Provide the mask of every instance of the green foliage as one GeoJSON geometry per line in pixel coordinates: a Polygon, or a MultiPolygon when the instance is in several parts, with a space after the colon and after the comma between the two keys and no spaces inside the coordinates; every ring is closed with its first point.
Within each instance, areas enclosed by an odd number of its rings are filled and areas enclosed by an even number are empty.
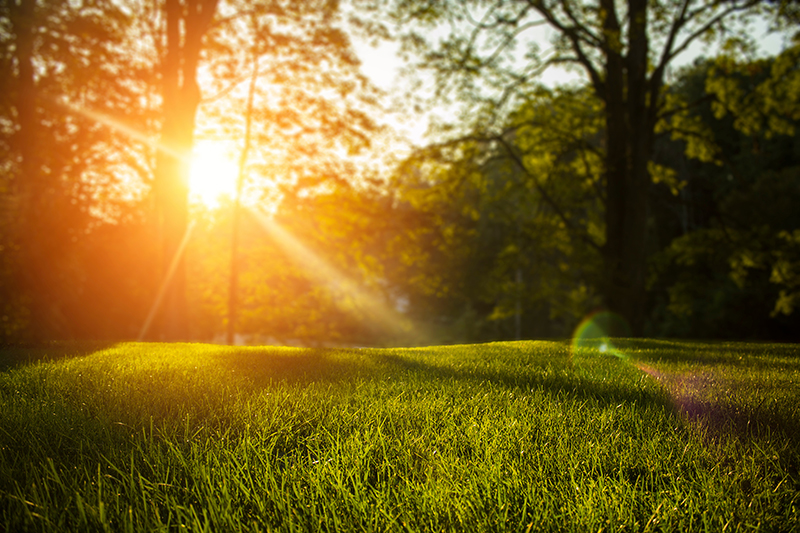
{"type": "MultiPolygon", "coordinates": [[[[179,242],[186,227],[174,222],[185,212],[186,189],[179,174],[190,166],[174,158],[176,150],[189,152],[192,136],[227,140],[235,148],[243,136],[240,93],[236,89],[254,54],[261,57],[253,134],[257,141],[247,162],[253,188],[276,197],[278,182],[294,191],[311,189],[325,182],[355,180],[369,173],[347,156],[364,155],[379,128],[374,116],[377,94],[360,71],[338,3],[325,1],[278,4],[271,2],[228,2],[216,12],[218,1],[190,2],[199,12],[190,15],[187,2],[49,2],[23,0],[0,4],[0,303],[0,342],[52,338],[135,338],[174,252],[153,242],[168,235],[179,242]],[[193,99],[201,96],[193,82],[198,61],[203,74],[200,81],[203,103],[195,132],[193,99]],[[24,89],[20,64],[35,64],[35,74],[24,89]],[[176,44],[183,46],[178,72],[166,67],[175,57],[176,44]],[[24,125],[20,106],[35,110],[24,125]],[[172,80],[187,91],[175,100],[172,80]],[[159,162],[162,170],[158,185],[152,174],[159,162]],[[172,22],[182,29],[166,37],[172,22]],[[27,35],[30,51],[19,45],[27,35]]],[[[228,283],[214,275],[218,288],[202,280],[196,289],[211,300],[216,316],[210,319],[208,306],[190,311],[203,320],[194,330],[207,339],[227,315],[220,294],[228,283]]],[[[207,246],[209,264],[194,270],[219,272],[227,253],[222,239],[212,240],[217,247],[207,246]]],[[[303,301],[296,290],[292,320],[301,327],[303,313],[313,313],[320,294],[303,301]]],[[[170,287],[180,285],[178,274],[170,287]]]]}
{"type": "Polygon", "coordinates": [[[684,151],[687,157],[706,163],[719,164],[720,148],[715,141],[715,134],[706,117],[693,111],[693,103],[700,100],[700,91],[691,75],[685,75],[678,80],[675,88],[665,95],[665,111],[664,116],[657,125],[655,130],[657,134],[669,133],[672,141],[683,141],[685,145],[684,151]]]}
{"type": "MultiPolygon", "coordinates": [[[[681,171],[676,176],[687,184],[678,198],[658,200],[672,206],[670,213],[659,211],[655,222],[663,227],[676,212],[681,214],[681,225],[659,239],[666,246],[650,259],[654,270],[650,285],[654,292],[653,334],[672,335],[792,338],[797,318],[791,316],[796,290],[796,245],[793,236],[800,224],[796,208],[800,192],[797,187],[800,160],[797,141],[771,116],[794,128],[791,97],[780,110],[764,93],[768,86],[779,94],[781,82],[791,87],[794,76],[784,68],[772,68],[797,51],[792,48],[777,58],[740,64],[724,58],[699,63],[682,73],[669,95],[678,110],[664,124],[664,131],[676,127],[688,160],[672,159],[672,165],[681,171]],[[700,126],[689,133],[686,123],[700,126]]],[[[664,143],[665,153],[673,153],[664,143]]]]}
{"type": "Polygon", "coordinates": [[[51,345],[37,350],[0,351],[0,362],[30,362],[0,372],[0,528],[11,531],[324,530],[406,531],[410,530],[483,531],[594,531],[605,527],[623,531],[694,530],[701,523],[718,530],[794,530],[798,524],[797,504],[800,417],[795,386],[800,374],[797,348],[789,345],[618,340],[615,355],[600,353],[593,342],[573,351],[566,342],[533,342],[408,349],[334,350],[223,347],[192,344],[51,345]]]}
{"type": "Polygon", "coordinates": [[[712,105],[716,118],[721,118],[728,114],[734,116],[734,127],[746,135],[753,136],[763,136],[768,139],[775,135],[794,135],[796,123],[800,118],[800,44],[796,43],[773,58],[759,61],[739,62],[728,56],[723,55],[718,57],[706,81],[706,88],[709,94],[713,94],[716,98],[712,105]]]}
{"type": "Polygon", "coordinates": [[[372,31],[360,24],[359,11],[350,11],[346,22],[341,3],[322,0],[276,4],[270,0],[240,1],[222,7],[203,44],[202,67],[209,76],[200,75],[205,100],[198,110],[197,138],[225,139],[240,149],[244,143],[247,93],[236,89],[251,72],[253,58],[257,56],[259,65],[251,113],[251,145],[246,163],[249,185],[256,194],[271,195],[278,186],[295,192],[354,181],[369,174],[369,158],[356,158],[369,153],[382,130],[377,90],[363,74],[346,25],[350,23],[369,35],[372,31]]]}
{"type": "MultiPolygon", "coordinates": [[[[266,339],[277,343],[336,344],[385,344],[416,342],[404,317],[393,312],[398,297],[403,294],[403,273],[398,271],[398,254],[408,253],[407,248],[397,249],[397,237],[406,229],[401,220],[402,215],[385,193],[340,185],[328,187],[327,191],[286,199],[268,219],[305,252],[298,253],[275,236],[264,223],[264,215],[256,214],[257,207],[247,208],[243,213],[240,235],[240,321],[236,332],[251,340],[266,339]],[[377,305],[387,316],[374,316],[377,305]]],[[[208,211],[196,205],[193,215],[198,222],[187,249],[190,318],[195,338],[209,340],[226,330],[232,205],[224,202],[219,209],[208,211]]]]}
{"type": "Polygon", "coordinates": [[[598,300],[592,287],[599,270],[598,251],[604,236],[600,105],[583,89],[541,90],[530,94],[527,102],[510,117],[502,135],[481,137],[429,147],[409,159],[396,178],[399,198],[424,215],[421,226],[411,231],[407,247],[423,250],[417,264],[424,274],[415,285],[417,290],[439,300],[439,315],[457,321],[473,340],[507,338],[514,335],[547,336],[568,334],[598,300]]]}
{"type": "MultiPolygon", "coordinates": [[[[597,303],[596,289],[601,278],[600,251],[605,243],[604,108],[588,89],[532,90],[497,134],[482,131],[459,142],[443,143],[420,151],[398,178],[401,198],[427,214],[409,246],[423,249],[416,266],[427,273],[416,284],[438,299],[444,316],[460,316],[466,330],[508,336],[520,305],[526,320],[551,320],[563,335],[597,303]],[[524,273],[520,282],[516,272],[520,267],[524,273]]],[[[797,141],[782,134],[768,137],[741,132],[735,115],[714,115],[722,96],[708,92],[717,73],[713,62],[699,62],[681,72],[664,97],[654,157],[648,164],[652,208],[649,220],[650,290],[649,327],[652,334],[669,336],[793,338],[797,318],[788,317],[796,296],[796,245],[793,236],[798,227],[797,141]]],[[[758,79],[741,78],[743,94],[749,94],[758,79]]],[[[765,73],[773,62],[766,60],[755,63],[765,73]]],[[[532,328],[529,334],[548,334],[532,328]]]]}
{"type": "MultiPolygon", "coordinates": [[[[598,277],[589,283],[602,295],[603,305],[626,318],[637,335],[642,332],[645,309],[648,239],[648,187],[653,179],[668,184],[675,194],[681,186],[667,166],[653,160],[657,133],[664,131],[665,114],[671,115],[671,131],[676,140],[710,135],[707,125],[690,113],[682,113],[664,89],[673,60],[693,44],[722,42],[726,50],[751,51],[756,47],[748,32],[751,19],[772,11],[762,2],[679,3],[653,0],[624,4],[611,1],[558,2],[496,1],[441,2],[434,11],[425,9],[429,2],[412,0],[393,3],[395,19],[406,27],[406,43],[420,57],[416,66],[434,74],[436,81],[435,103],[454,99],[463,109],[461,123],[444,134],[461,135],[463,140],[497,140],[507,134],[506,127],[532,100],[539,97],[538,79],[549,67],[570,68],[586,77],[582,103],[576,98],[554,99],[553,104],[571,103],[566,113],[559,108],[549,126],[555,132],[571,132],[569,128],[578,128],[573,138],[586,142],[587,127],[604,142],[592,142],[595,151],[581,145],[566,161],[542,148],[533,134],[528,144],[522,136],[514,141],[519,149],[519,168],[541,180],[561,180],[565,169],[570,176],[584,176],[589,185],[601,190],[602,208],[595,210],[597,198],[585,199],[579,195],[556,195],[549,201],[547,188],[537,185],[538,193],[574,235],[596,249],[604,263],[598,277]],[[584,201],[591,220],[599,213],[605,224],[572,220],[576,201],[584,201]],[[542,52],[540,27],[549,30],[550,48],[542,52]],[[586,103],[595,108],[588,114],[586,103]]],[[[716,162],[712,143],[690,142],[687,148],[692,156],[716,162]]],[[[571,146],[558,134],[551,136],[559,145],[557,151],[571,146]]],[[[543,127],[539,135],[548,136],[552,133],[543,127]]],[[[533,105],[537,118],[544,113],[533,105]]]]}
{"type": "Polygon", "coordinates": [[[777,246],[774,252],[774,259],[771,272],[770,281],[783,287],[780,292],[773,311],[773,316],[779,313],[787,315],[792,314],[800,297],[800,229],[792,232],[782,231],[777,235],[783,246],[777,246]]]}

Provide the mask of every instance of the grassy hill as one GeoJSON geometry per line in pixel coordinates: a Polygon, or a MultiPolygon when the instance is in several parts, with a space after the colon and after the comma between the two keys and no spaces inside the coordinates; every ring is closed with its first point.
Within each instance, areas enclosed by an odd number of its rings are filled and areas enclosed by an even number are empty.
{"type": "Polygon", "coordinates": [[[613,343],[523,342],[402,349],[353,349],[237,348],[195,344],[52,345],[35,349],[1,349],[0,358],[0,531],[614,531],[800,531],[800,347],[793,345],[620,340],[613,343]]]}

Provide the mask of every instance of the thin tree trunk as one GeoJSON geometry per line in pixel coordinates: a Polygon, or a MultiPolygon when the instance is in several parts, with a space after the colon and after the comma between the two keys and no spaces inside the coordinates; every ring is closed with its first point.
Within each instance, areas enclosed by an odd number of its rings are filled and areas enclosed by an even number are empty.
{"type": "Polygon", "coordinates": [[[239,160],[236,195],[233,212],[231,250],[227,334],[227,344],[234,345],[238,314],[238,282],[240,266],[240,260],[238,251],[239,243],[241,208],[241,198],[245,181],[245,169],[248,155],[251,145],[251,133],[253,102],[258,74],[258,57],[254,52],[253,63],[253,71],[249,86],[246,110],[244,144],[239,160]]]}

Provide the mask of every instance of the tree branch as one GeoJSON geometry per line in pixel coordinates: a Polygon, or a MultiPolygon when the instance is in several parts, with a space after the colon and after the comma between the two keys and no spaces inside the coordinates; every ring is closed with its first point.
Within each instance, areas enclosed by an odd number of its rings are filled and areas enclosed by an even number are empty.
{"type": "Polygon", "coordinates": [[[585,26],[578,21],[569,5],[568,1],[563,1],[562,6],[568,18],[571,20],[575,27],[585,34],[585,42],[597,48],[602,47],[602,39],[585,26]]]}
{"type": "MultiPolygon", "coordinates": [[[[691,0],[684,0],[680,13],[677,18],[675,18],[672,25],[658,64],[651,79],[659,78],[663,77],[663,73],[669,61],[671,51],[678,33],[685,24],[687,22],[686,15],[691,0]]],[[[658,82],[660,85],[660,80],[658,82]]]]}
{"type": "Polygon", "coordinates": [[[596,47],[592,43],[582,39],[575,28],[586,30],[580,25],[569,27],[556,18],[556,17],[550,9],[546,8],[541,0],[528,0],[529,4],[554,27],[560,31],[570,40],[573,50],[576,54],[578,63],[585,68],[597,93],[602,96],[604,93],[604,83],[597,69],[586,54],[581,45],[581,40],[592,47],[596,47]]]}
{"type": "Polygon", "coordinates": [[[681,112],[690,110],[699,106],[714,99],[716,97],[712,94],[708,94],[692,102],[677,108],[675,108],[657,115],[657,119],[661,120],[669,117],[673,115],[681,112]]]}
{"type": "Polygon", "coordinates": [[[498,136],[493,139],[501,144],[504,148],[506,152],[518,168],[524,172],[532,181],[537,191],[545,201],[553,210],[569,231],[575,235],[582,241],[593,248],[602,254],[602,247],[595,242],[584,232],[578,230],[572,222],[566,215],[555,200],[550,195],[535,176],[527,170],[521,158],[515,151],[505,138],[498,136]]]}
{"type": "MultiPolygon", "coordinates": [[[[732,13],[746,10],[758,4],[761,0],[750,0],[742,4],[734,4],[715,16],[705,24],[695,31],[690,34],[672,53],[668,55],[667,63],[668,63],[687,48],[694,41],[705,33],[715,25],[732,13]]],[[[716,2],[715,4],[694,10],[686,19],[687,23],[705,11],[723,2],[716,2]]]]}

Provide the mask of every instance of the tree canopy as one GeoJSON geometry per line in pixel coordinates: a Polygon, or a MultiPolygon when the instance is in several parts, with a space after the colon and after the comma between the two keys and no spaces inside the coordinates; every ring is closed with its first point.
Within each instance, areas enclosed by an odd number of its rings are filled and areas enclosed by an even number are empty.
{"type": "Polygon", "coordinates": [[[767,6],[755,0],[712,2],[631,0],[624,3],[606,0],[596,2],[542,1],[396,2],[394,16],[399,23],[407,25],[406,40],[423,58],[419,65],[436,73],[440,95],[452,95],[474,108],[467,128],[477,134],[495,136],[502,132],[506,115],[533,91],[544,69],[557,65],[573,66],[582,72],[603,110],[603,138],[602,183],[605,211],[605,237],[602,246],[604,269],[599,288],[608,309],[628,320],[634,332],[642,332],[646,290],[648,187],[652,179],[656,127],[664,114],[673,112],[663,94],[669,66],[694,42],[722,39],[729,45],[751,45],[746,28],[754,16],[764,12],[767,6]],[[552,34],[551,49],[542,52],[539,41],[529,36],[538,27],[548,27],[552,34]],[[436,28],[434,42],[416,28],[436,28]]]}
{"type": "Polygon", "coordinates": [[[0,4],[0,335],[3,341],[63,338],[147,338],[219,340],[226,329],[233,338],[287,343],[346,344],[451,342],[568,335],[584,317],[601,308],[622,316],[631,328],[608,332],[670,336],[796,338],[800,292],[800,221],[797,217],[800,102],[797,40],[772,57],[757,56],[752,27],[763,19],[786,35],[797,31],[796,9],[788,2],[666,0],[394,2],[316,0],[311,2],[203,0],[52,2],[17,0],[0,4]],[[397,38],[410,62],[436,82],[428,110],[460,110],[430,143],[418,147],[394,168],[379,164],[379,158],[402,150],[387,141],[380,94],[362,70],[352,36],[359,31],[378,38],[397,38]],[[239,179],[240,193],[210,206],[191,203],[189,172],[207,149],[207,179],[239,179]],[[562,86],[545,85],[542,74],[564,66],[580,77],[562,86]],[[705,45],[707,56],[678,69],[678,61],[696,42],[705,45]],[[230,162],[214,162],[214,153],[228,153],[230,162]]]}

